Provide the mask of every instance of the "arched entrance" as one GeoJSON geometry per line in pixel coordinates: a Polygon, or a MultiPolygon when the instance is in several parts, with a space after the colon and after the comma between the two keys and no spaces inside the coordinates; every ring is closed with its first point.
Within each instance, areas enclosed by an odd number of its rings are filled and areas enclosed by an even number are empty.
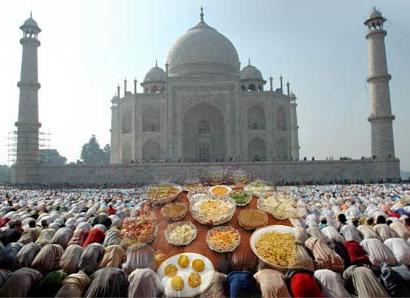
{"type": "Polygon", "coordinates": [[[184,161],[201,161],[206,162],[221,161],[225,160],[225,133],[224,118],[218,109],[208,104],[201,103],[193,107],[184,115],[183,124],[183,155],[184,161]]]}

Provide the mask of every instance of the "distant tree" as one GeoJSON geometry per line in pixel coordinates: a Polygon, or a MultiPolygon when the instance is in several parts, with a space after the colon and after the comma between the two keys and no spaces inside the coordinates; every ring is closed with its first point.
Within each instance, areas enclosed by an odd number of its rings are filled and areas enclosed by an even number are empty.
{"type": "Polygon", "coordinates": [[[66,157],[60,155],[56,149],[43,149],[41,150],[40,151],[40,162],[41,164],[59,166],[59,165],[63,165],[67,162],[67,158],[64,158],[66,157]]]}
{"type": "Polygon", "coordinates": [[[92,136],[88,143],[84,144],[82,148],[81,155],[81,161],[85,164],[101,164],[105,162],[105,156],[106,154],[104,150],[100,148],[100,146],[97,140],[95,135],[92,135],[92,136]]]}
{"type": "Polygon", "coordinates": [[[10,183],[10,176],[11,172],[10,167],[9,167],[6,165],[0,165],[0,184],[10,183]]]}

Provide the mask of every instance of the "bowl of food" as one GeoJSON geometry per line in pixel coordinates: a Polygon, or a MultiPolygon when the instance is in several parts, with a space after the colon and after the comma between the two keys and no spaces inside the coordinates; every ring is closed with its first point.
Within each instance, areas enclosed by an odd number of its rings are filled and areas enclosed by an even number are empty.
{"type": "Polygon", "coordinates": [[[228,195],[232,192],[232,189],[229,187],[225,185],[216,185],[209,188],[209,193],[217,197],[220,197],[228,195]]]}
{"type": "Polygon", "coordinates": [[[157,271],[161,284],[164,289],[164,294],[168,297],[193,297],[199,295],[208,289],[212,282],[214,272],[214,268],[212,262],[204,256],[200,254],[187,252],[175,255],[165,260],[159,267],[157,271]]]}
{"type": "Polygon", "coordinates": [[[219,226],[221,227],[216,227],[212,229],[207,232],[206,241],[208,247],[212,250],[220,253],[231,252],[235,250],[239,246],[241,237],[239,232],[231,226],[219,226]]]}
{"type": "Polygon", "coordinates": [[[197,230],[194,224],[190,222],[186,221],[180,221],[182,222],[177,222],[169,224],[166,228],[164,232],[165,238],[168,242],[176,246],[181,246],[188,245],[196,238],[197,234],[197,230]]]}
{"type": "Polygon", "coordinates": [[[180,186],[173,184],[165,183],[161,183],[163,184],[157,184],[149,186],[147,190],[147,196],[150,202],[156,205],[166,204],[167,203],[172,201],[182,192],[182,188],[180,186]]]}
{"type": "Polygon", "coordinates": [[[237,206],[242,207],[248,205],[252,199],[252,195],[246,192],[242,191],[235,191],[231,193],[230,194],[229,196],[235,201],[236,205],[237,206]]]}
{"type": "Polygon", "coordinates": [[[242,185],[246,183],[247,183],[248,179],[248,174],[245,170],[237,169],[233,171],[232,172],[232,179],[233,183],[237,184],[242,185]]]}
{"type": "Polygon", "coordinates": [[[157,221],[154,217],[149,214],[143,214],[137,217],[129,217],[124,219],[121,229],[120,233],[121,239],[121,245],[124,247],[128,247],[132,245],[148,244],[154,241],[158,231],[158,225],[157,221]]]}
{"type": "Polygon", "coordinates": [[[188,211],[188,206],[186,203],[180,202],[172,202],[164,205],[161,209],[161,214],[166,220],[173,221],[178,221],[184,218],[186,215],[188,211]]]}
{"type": "Polygon", "coordinates": [[[296,247],[295,242],[295,236],[296,230],[292,227],[280,225],[273,225],[258,229],[250,236],[250,245],[252,250],[260,260],[277,270],[284,271],[294,266],[295,262],[296,247]]]}
{"type": "Polygon", "coordinates": [[[222,168],[216,167],[214,168],[210,168],[208,172],[208,179],[210,184],[213,185],[218,185],[222,183],[223,182],[224,172],[222,168]]]}
{"type": "Polygon", "coordinates": [[[264,181],[260,180],[256,180],[252,182],[247,184],[244,188],[244,191],[255,196],[260,196],[265,194],[269,192],[275,191],[275,186],[271,185],[268,183],[264,181]]]}
{"type": "Polygon", "coordinates": [[[193,197],[197,195],[197,194],[204,195],[209,195],[208,188],[204,187],[200,187],[200,188],[193,189],[189,191],[188,192],[187,196],[189,201],[191,202],[193,197]]]}
{"type": "Polygon", "coordinates": [[[298,211],[296,201],[292,198],[286,195],[277,193],[270,193],[272,194],[267,194],[259,197],[257,203],[257,208],[265,212],[269,213],[277,219],[283,220],[291,218],[298,218],[298,211]]]}
{"type": "Polygon", "coordinates": [[[191,214],[194,219],[201,224],[206,225],[220,225],[230,221],[234,214],[236,209],[236,204],[231,198],[227,197],[215,198],[209,195],[207,196],[195,197],[192,201],[190,206],[191,214]]]}
{"type": "Polygon", "coordinates": [[[254,230],[261,227],[266,226],[268,223],[268,216],[265,212],[255,209],[244,209],[242,210],[241,210],[238,216],[238,222],[240,226],[246,230],[254,230]]]}

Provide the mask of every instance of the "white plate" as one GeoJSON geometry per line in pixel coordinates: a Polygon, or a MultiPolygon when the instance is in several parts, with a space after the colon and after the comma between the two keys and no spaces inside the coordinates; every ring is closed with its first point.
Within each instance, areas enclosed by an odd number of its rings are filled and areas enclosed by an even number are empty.
{"type": "Polygon", "coordinates": [[[212,263],[209,259],[204,256],[200,254],[194,253],[182,253],[173,256],[164,261],[160,266],[157,271],[163,287],[165,289],[164,294],[170,297],[190,297],[198,295],[202,293],[208,289],[211,284],[213,277],[214,272],[214,268],[212,263]],[[170,264],[174,264],[178,269],[177,274],[183,278],[184,282],[184,287],[182,291],[176,291],[172,289],[171,284],[171,277],[165,276],[164,272],[164,268],[170,264]],[[205,268],[202,272],[198,272],[201,277],[201,284],[195,288],[191,288],[188,283],[188,277],[191,272],[196,272],[192,267],[192,261],[195,259],[199,259],[203,260],[205,264],[205,268]],[[185,255],[189,257],[190,261],[190,265],[186,268],[181,268],[178,264],[178,259],[180,255],[185,255]]]}
{"type": "Polygon", "coordinates": [[[253,232],[250,238],[250,245],[252,250],[257,257],[264,262],[269,265],[276,269],[280,270],[284,270],[288,268],[279,265],[273,264],[269,262],[260,256],[258,254],[255,245],[257,240],[264,234],[269,232],[273,232],[290,233],[294,235],[295,235],[296,231],[296,229],[292,227],[281,225],[270,225],[272,226],[268,226],[261,228],[260,228],[253,232]]]}
{"type": "Polygon", "coordinates": [[[228,187],[230,186],[222,185],[216,185],[209,188],[209,193],[216,197],[220,197],[229,195],[232,191],[232,188],[228,187]],[[225,194],[221,195],[217,195],[213,193],[213,190],[216,188],[225,188],[227,192],[225,194]]]}

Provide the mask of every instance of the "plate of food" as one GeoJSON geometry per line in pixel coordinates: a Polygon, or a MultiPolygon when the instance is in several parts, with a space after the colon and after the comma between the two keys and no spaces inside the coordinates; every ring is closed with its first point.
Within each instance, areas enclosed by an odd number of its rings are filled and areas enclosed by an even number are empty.
{"type": "Polygon", "coordinates": [[[215,198],[209,195],[207,196],[195,197],[191,202],[190,208],[192,217],[201,224],[206,225],[220,225],[225,223],[229,221],[233,216],[235,212],[236,208],[236,204],[231,198],[227,197],[215,198]]]}
{"type": "Polygon", "coordinates": [[[175,255],[165,260],[160,266],[157,271],[162,285],[164,288],[164,294],[168,297],[192,297],[200,294],[207,290],[211,284],[214,272],[214,268],[210,260],[201,254],[187,252],[175,255]]]}
{"type": "Polygon", "coordinates": [[[212,250],[220,253],[231,252],[235,250],[239,246],[241,237],[239,232],[234,228],[230,226],[219,226],[221,227],[216,227],[212,229],[207,232],[206,241],[208,247],[212,250]]]}
{"type": "Polygon", "coordinates": [[[188,192],[187,196],[189,201],[191,202],[193,197],[199,194],[202,195],[209,195],[208,190],[209,189],[205,187],[201,187],[188,191],[188,192]]]}
{"type": "Polygon", "coordinates": [[[176,246],[181,246],[190,244],[197,236],[197,230],[194,224],[188,221],[180,221],[182,222],[177,222],[169,224],[166,228],[164,232],[165,238],[168,242],[176,246]]]}
{"type": "Polygon", "coordinates": [[[296,201],[292,198],[286,195],[277,193],[270,193],[272,194],[267,194],[259,197],[257,203],[257,208],[265,212],[269,213],[276,218],[282,220],[290,218],[298,218],[298,210],[296,205],[296,201]]]}
{"type": "Polygon", "coordinates": [[[184,190],[189,192],[189,191],[198,189],[203,187],[203,185],[198,178],[193,178],[185,181],[185,183],[183,187],[184,190]]]}
{"type": "Polygon", "coordinates": [[[216,185],[209,188],[209,193],[215,196],[220,197],[228,195],[232,192],[232,189],[229,187],[225,185],[216,185]]]}
{"type": "Polygon", "coordinates": [[[230,194],[229,196],[235,201],[236,205],[237,206],[242,207],[248,205],[252,199],[252,195],[246,192],[242,191],[235,191],[231,193],[230,194]]]}
{"type": "Polygon", "coordinates": [[[164,205],[161,209],[161,214],[166,220],[173,221],[178,221],[184,218],[186,215],[188,211],[188,206],[186,203],[180,202],[172,202],[164,205]]]}
{"type": "Polygon", "coordinates": [[[247,184],[244,188],[244,191],[248,193],[256,196],[260,196],[268,192],[276,191],[275,190],[275,186],[269,185],[270,184],[266,182],[261,180],[256,180],[252,182],[247,184]]]}
{"type": "Polygon", "coordinates": [[[275,269],[283,271],[289,268],[292,268],[295,262],[295,255],[296,251],[295,240],[296,229],[292,227],[280,225],[273,225],[264,227],[257,230],[250,236],[250,245],[252,250],[258,258],[275,269]]]}
{"type": "Polygon", "coordinates": [[[163,184],[158,184],[152,185],[148,188],[147,192],[147,196],[150,201],[154,204],[164,204],[173,201],[182,191],[182,187],[178,186],[178,185],[166,183],[161,183],[163,184]]]}
{"type": "Polygon", "coordinates": [[[255,209],[244,209],[242,210],[241,210],[238,216],[238,222],[240,226],[246,230],[254,230],[261,227],[266,226],[268,223],[268,216],[265,212],[255,209]]]}
{"type": "Polygon", "coordinates": [[[158,224],[156,219],[150,214],[143,213],[137,217],[129,217],[124,219],[121,229],[120,234],[122,239],[121,244],[122,246],[127,247],[136,244],[141,244],[145,243],[148,244],[154,241],[158,231],[158,224]]]}
{"type": "Polygon", "coordinates": [[[240,185],[242,185],[248,182],[248,174],[245,170],[237,169],[232,172],[232,179],[233,183],[240,185]]]}

